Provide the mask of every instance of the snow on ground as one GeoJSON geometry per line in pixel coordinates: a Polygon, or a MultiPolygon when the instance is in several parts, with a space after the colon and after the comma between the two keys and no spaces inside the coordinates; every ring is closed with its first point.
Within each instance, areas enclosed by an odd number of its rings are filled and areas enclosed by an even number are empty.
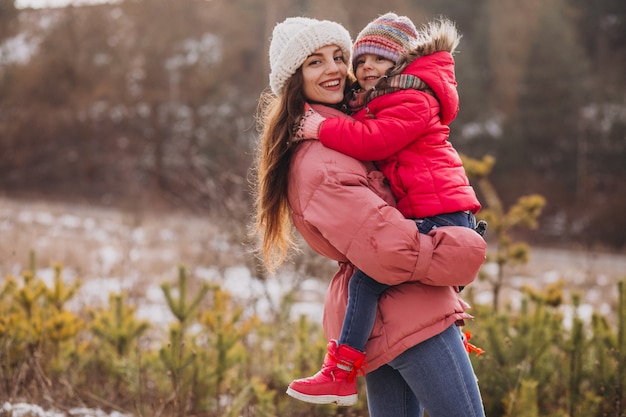
{"type": "Polygon", "coordinates": [[[5,402],[0,409],[3,414],[6,413],[12,417],[131,417],[128,415],[115,412],[108,414],[100,410],[81,408],[70,409],[67,413],[54,410],[45,410],[39,406],[25,403],[12,404],[5,402]]]}
{"type": "Polygon", "coordinates": [[[87,5],[107,3],[113,3],[116,1],[108,0],[41,0],[16,0],[14,5],[18,8],[50,8],[71,6],[87,5]]]}
{"type": "MultiPolygon", "coordinates": [[[[163,323],[172,318],[164,304],[160,284],[165,281],[175,283],[178,265],[186,265],[192,278],[218,284],[238,298],[254,302],[254,311],[262,317],[276,307],[282,295],[293,288],[294,277],[281,275],[262,282],[252,275],[248,266],[250,255],[243,246],[229,243],[229,237],[207,219],[184,214],[154,215],[147,213],[126,213],[115,209],[71,204],[11,200],[0,197],[0,276],[18,275],[28,267],[28,254],[31,249],[37,254],[38,275],[50,283],[54,275],[53,265],[58,261],[64,265],[64,278],[69,281],[79,279],[83,282],[78,302],[89,306],[108,302],[109,293],[125,291],[141,301],[138,307],[138,316],[163,323]]],[[[618,279],[626,278],[626,254],[616,254],[546,248],[533,248],[530,263],[515,270],[502,294],[502,301],[515,304],[519,299],[519,289],[526,285],[539,289],[548,284],[564,280],[566,294],[577,291],[583,295],[583,304],[578,310],[584,317],[594,310],[609,315],[616,304],[615,286],[618,279]]],[[[297,314],[309,314],[313,320],[321,321],[321,307],[326,284],[314,279],[299,279],[300,301],[295,307],[297,314]]],[[[487,282],[472,283],[476,303],[486,304],[492,301],[491,289],[487,282]]],[[[485,265],[484,272],[495,274],[494,265],[485,265]]]]}
{"type": "MultiPolygon", "coordinates": [[[[166,307],[160,285],[164,282],[176,283],[179,264],[187,268],[190,279],[219,285],[238,299],[254,301],[250,308],[263,318],[278,306],[282,296],[294,287],[293,277],[279,275],[263,281],[256,279],[245,265],[251,256],[242,245],[229,243],[229,236],[212,224],[209,219],[182,214],[158,215],[142,213],[128,213],[106,208],[55,203],[19,201],[0,198],[0,235],[4,236],[0,243],[0,278],[8,275],[19,276],[28,266],[30,250],[36,254],[37,274],[48,286],[54,281],[54,264],[62,263],[64,281],[71,282],[80,279],[82,283],[79,294],[73,301],[78,307],[86,305],[95,306],[108,303],[109,294],[125,292],[138,304],[138,317],[158,323],[168,323],[174,318],[166,307]]],[[[303,305],[296,305],[297,312],[310,315],[312,320],[321,321],[321,306],[326,284],[317,280],[302,280],[303,305]]]]}
{"type": "MultiPolygon", "coordinates": [[[[141,213],[125,213],[112,209],[45,202],[35,202],[11,200],[0,197],[0,280],[9,275],[18,276],[29,267],[29,252],[33,250],[36,256],[37,274],[48,286],[52,285],[55,275],[55,264],[63,264],[63,280],[69,283],[81,280],[80,292],[71,302],[70,308],[94,307],[108,303],[109,294],[124,292],[129,293],[137,307],[137,317],[165,327],[175,319],[166,305],[160,284],[164,282],[176,283],[179,265],[186,265],[190,279],[219,285],[240,300],[244,300],[249,311],[263,318],[279,307],[282,296],[294,287],[294,277],[281,275],[262,281],[256,279],[245,265],[245,258],[250,256],[243,247],[228,243],[230,238],[214,227],[208,219],[179,214],[173,215],[156,215],[141,213]]],[[[45,410],[38,406],[24,403],[0,403],[0,414],[8,413],[11,417],[125,417],[119,413],[106,414],[100,410],[86,409],[75,409],[64,412],[56,410],[45,410]]],[[[321,322],[323,298],[326,284],[316,279],[299,279],[303,302],[295,303],[293,315],[307,314],[312,321],[321,322]]]]}
{"type": "MultiPolygon", "coordinates": [[[[581,295],[581,304],[576,310],[569,304],[561,306],[564,319],[566,325],[570,324],[575,312],[582,319],[589,323],[594,312],[610,317],[615,313],[617,305],[617,281],[626,279],[626,254],[547,248],[531,248],[530,263],[523,266],[517,267],[515,271],[507,280],[507,285],[503,290],[502,299],[504,303],[510,303],[514,306],[518,306],[520,299],[520,289],[527,286],[540,290],[550,284],[555,284],[561,281],[565,284],[563,288],[566,304],[574,292],[581,295]]],[[[493,298],[488,285],[484,282],[476,282],[470,285],[477,287],[476,302],[483,304],[491,303],[493,298]]],[[[496,274],[495,265],[485,265],[482,271],[492,275],[496,274]]]]}
{"type": "MultiPolygon", "coordinates": [[[[298,301],[293,308],[294,317],[305,313],[312,321],[321,322],[322,306],[326,283],[316,279],[281,275],[262,281],[253,276],[247,266],[250,256],[242,245],[229,243],[229,237],[207,219],[186,214],[157,215],[146,213],[129,213],[107,208],[69,204],[12,200],[0,197],[0,277],[11,275],[17,276],[29,266],[29,250],[36,253],[39,276],[49,285],[54,277],[54,263],[64,264],[63,279],[69,282],[80,279],[83,285],[75,301],[77,308],[107,303],[109,294],[126,291],[138,306],[137,315],[154,323],[169,323],[174,318],[166,307],[160,286],[161,282],[176,282],[179,264],[187,266],[190,278],[220,285],[235,297],[246,302],[249,309],[263,318],[279,306],[282,296],[298,282],[298,301]]],[[[583,295],[582,304],[575,313],[588,320],[594,311],[609,316],[616,308],[616,281],[626,278],[626,254],[615,254],[536,248],[531,251],[531,263],[517,269],[502,294],[502,302],[519,303],[519,289],[526,284],[537,289],[564,279],[566,293],[577,291],[583,295]]],[[[106,414],[98,410],[77,409],[64,413],[27,404],[5,404],[0,411],[11,412],[11,417],[123,417],[120,413],[106,414]]],[[[477,303],[491,303],[492,296],[489,284],[477,281],[471,286],[477,303]]],[[[571,306],[563,306],[564,319],[570,322],[575,312],[571,306]]],[[[495,274],[494,265],[486,265],[484,269],[488,274],[495,274]]]]}

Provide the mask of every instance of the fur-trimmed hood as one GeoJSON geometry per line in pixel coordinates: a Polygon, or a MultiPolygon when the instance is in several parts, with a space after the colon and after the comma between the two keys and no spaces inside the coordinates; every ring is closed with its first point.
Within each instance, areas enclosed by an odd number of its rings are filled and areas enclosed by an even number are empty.
{"type": "MultiPolygon", "coordinates": [[[[442,124],[447,125],[455,119],[459,109],[459,99],[455,74],[453,54],[456,50],[461,37],[454,23],[447,19],[440,19],[429,22],[418,31],[417,46],[402,57],[384,78],[380,80],[376,87],[379,92],[384,93],[388,87],[400,87],[390,82],[396,75],[405,74],[414,76],[423,82],[421,87],[415,86],[412,88],[422,89],[427,86],[438,100],[441,108],[440,115],[442,124]]],[[[365,104],[378,94],[369,91],[364,100],[365,104]]]]}
{"type": "Polygon", "coordinates": [[[419,57],[406,67],[402,74],[409,74],[420,78],[430,89],[440,104],[440,114],[441,121],[444,125],[448,125],[455,119],[458,112],[460,103],[455,75],[454,60],[451,53],[446,51],[441,51],[419,57]]]}
{"type": "Polygon", "coordinates": [[[460,41],[461,37],[455,25],[451,20],[444,19],[428,22],[418,33],[418,40],[416,48],[413,50],[418,56],[422,56],[444,51],[454,54],[460,41]]]}
{"type": "Polygon", "coordinates": [[[397,62],[395,66],[388,75],[391,76],[399,74],[403,72],[405,68],[418,58],[440,52],[446,52],[454,54],[462,36],[459,33],[454,23],[447,19],[441,19],[432,21],[424,25],[418,32],[416,47],[411,50],[397,62]]]}

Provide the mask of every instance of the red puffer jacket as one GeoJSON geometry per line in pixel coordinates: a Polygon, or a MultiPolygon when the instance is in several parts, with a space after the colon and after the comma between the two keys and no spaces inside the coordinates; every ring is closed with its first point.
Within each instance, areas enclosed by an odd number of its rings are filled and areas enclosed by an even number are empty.
{"type": "Polygon", "coordinates": [[[486,243],[477,233],[466,227],[439,227],[429,235],[420,234],[414,222],[405,218],[393,205],[393,197],[384,183],[384,176],[369,163],[365,163],[325,147],[319,141],[304,141],[297,145],[291,160],[288,196],[294,225],[310,247],[318,253],[339,263],[339,269],[330,282],[325,301],[323,323],[327,339],[339,339],[348,296],[348,282],[356,266],[377,280],[392,286],[381,296],[375,325],[366,347],[368,371],[374,370],[409,348],[443,331],[454,323],[471,317],[466,311],[469,307],[454,290],[453,286],[466,285],[473,281],[485,259],[486,243]]]}
{"type": "Polygon", "coordinates": [[[328,119],[323,122],[319,134],[320,140],[324,145],[363,161],[374,161],[389,181],[399,209],[407,218],[418,218],[466,210],[477,213],[481,206],[463,168],[461,158],[448,140],[450,131],[449,124],[455,119],[459,106],[459,101],[454,73],[454,60],[449,52],[438,52],[417,59],[409,65],[403,73],[418,76],[432,89],[437,98],[422,91],[408,89],[382,95],[370,101],[366,107],[353,115],[354,120],[343,118],[328,119]]]}

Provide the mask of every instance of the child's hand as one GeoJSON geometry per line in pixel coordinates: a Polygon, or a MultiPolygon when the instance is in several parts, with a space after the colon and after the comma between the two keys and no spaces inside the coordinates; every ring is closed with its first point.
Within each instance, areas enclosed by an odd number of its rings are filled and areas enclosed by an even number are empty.
{"type": "Polygon", "coordinates": [[[326,118],[313,109],[308,103],[305,103],[304,109],[304,113],[294,127],[294,140],[298,141],[306,139],[319,139],[319,132],[321,125],[326,118]]]}

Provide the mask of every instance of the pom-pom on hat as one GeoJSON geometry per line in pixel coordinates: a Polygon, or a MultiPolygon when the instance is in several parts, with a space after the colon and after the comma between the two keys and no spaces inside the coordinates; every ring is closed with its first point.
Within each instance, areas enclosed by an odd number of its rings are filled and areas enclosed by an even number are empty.
{"type": "Polygon", "coordinates": [[[322,47],[329,45],[337,45],[343,52],[346,62],[349,62],[352,42],[349,32],[343,26],[338,23],[326,20],[319,20],[302,17],[291,17],[274,27],[269,49],[270,71],[270,87],[276,95],[282,94],[284,86],[287,81],[313,52],[322,47]]]}
{"type": "Polygon", "coordinates": [[[352,54],[353,58],[353,70],[356,70],[356,63],[359,57],[365,54],[371,54],[381,56],[396,63],[402,54],[407,52],[416,46],[418,36],[416,27],[408,17],[389,12],[377,18],[371,22],[360,32],[355,41],[352,54]]]}

